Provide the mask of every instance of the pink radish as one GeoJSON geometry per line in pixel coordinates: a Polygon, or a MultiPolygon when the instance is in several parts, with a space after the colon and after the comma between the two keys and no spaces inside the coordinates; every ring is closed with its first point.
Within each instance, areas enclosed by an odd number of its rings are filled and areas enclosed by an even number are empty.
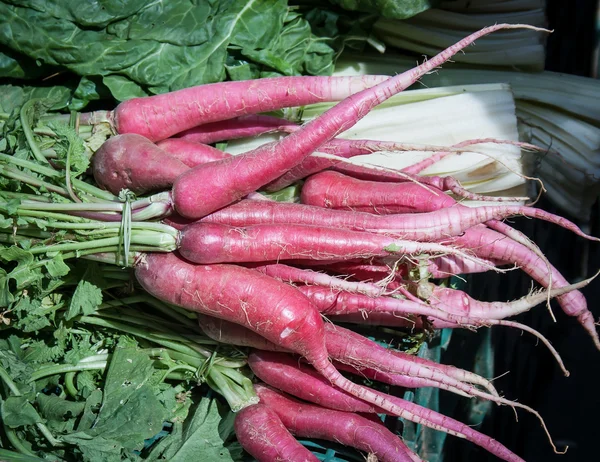
{"type": "Polygon", "coordinates": [[[123,189],[128,189],[138,194],[158,190],[167,189],[172,185],[176,178],[190,168],[178,159],[170,156],[145,137],[135,134],[127,134],[114,136],[105,141],[93,156],[93,172],[96,183],[103,188],[117,195],[123,189]]]}
{"type": "Polygon", "coordinates": [[[308,299],[294,288],[250,269],[229,265],[191,265],[173,253],[160,254],[147,254],[138,261],[135,268],[136,279],[147,292],[161,300],[191,310],[230,321],[250,329],[279,346],[301,355],[334,385],[397,416],[401,409],[382,398],[369,389],[351,382],[339,373],[330,361],[325,343],[324,324],[318,312],[308,299]]]}
{"type": "MultiPolygon", "coordinates": [[[[290,355],[286,354],[255,350],[249,356],[248,360],[253,372],[264,382],[273,387],[306,401],[312,402],[321,406],[349,412],[373,413],[382,411],[348,394],[333,387],[322,378],[316,371],[306,364],[300,363],[290,355]]],[[[405,410],[401,418],[468,440],[480,446],[505,461],[522,462],[522,459],[517,456],[497,441],[481,433],[462,423],[431,410],[397,397],[387,395],[389,400],[393,400],[405,410]]]]}
{"type": "Polygon", "coordinates": [[[237,81],[203,85],[148,97],[131,99],[119,104],[112,114],[112,121],[117,133],[136,133],[144,136],[152,141],[159,141],[199,125],[230,119],[245,115],[266,112],[286,107],[304,106],[312,103],[338,101],[381,82],[388,80],[389,76],[362,76],[358,77],[281,77],[242,81],[237,81]]]}
{"type": "Polygon", "coordinates": [[[234,422],[234,428],[238,441],[244,449],[260,462],[284,461],[311,462],[318,462],[318,458],[296,440],[286,428],[272,408],[263,404],[256,404],[245,408],[236,414],[234,422]]]}
{"type": "MultiPolygon", "coordinates": [[[[477,39],[496,30],[518,28],[541,29],[523,25],[498,24],[481,30],[465,38],[414,69],[389,79],[376,86],[350,96],[319,117],[306,124],[302,128],[277,142],[263,146],[238,156],[198,166],[180,176],[173,186],[173,199],[176,211],[181,215],[190,218],[200,218],[238,200],[250,192],[255,191],[282,175],[335,136],[351,127],[374,107],[412,84],[425,74],[440,65],[477,39]]],[[[151,127],[150,120],[144,119],[138,123],[151,127]]],[[[168,111],[169,116],[177,111],[168,111]]],[[[147,135],[151,139],[161,139],[147,135]]],[[[177,104],[167,104],[171,107],[177,104]]],[[[164,126],[164,120],[159,125],[164,126]]]]}
{"type": "Polygon", "coordinates": [[[329,409],[310,404],[302,403],[262,385],[255,385],[255,389],[262,403],[271,408],[278,416],[284,425],[293,435],[305,438],[317,438],[340,443],[374,455],[379,462],[418,462],[422,460],[407,447],[399,437],[395,435],[383,425],[354,413],[329,409]]]}
{"type": "Polygon", "coordinates": [[[300,259],[333,261],[360,258],[427,253],[456,254],[466,258],[472,258],[467,254],[454,248],[432,243],[423,243],[396,239],[379,234],[303,225],[274,225],[264,224],[238,228],[212,223],[199,223],[187,225],[180,233],[179,242],[179,251],[183,257],[193,262],[202,264],[237,262],[265,262],[300,259]]]}
{"type": "Polygon", "coordinates": [[[207,144],[255,136],[272,132],[292,130],[298,127],[296,123],[282,118],[264,115],[250,115],[227,120],[200,125],[182,132],[176,135],[177,138],[191,142],[207,144]]]}

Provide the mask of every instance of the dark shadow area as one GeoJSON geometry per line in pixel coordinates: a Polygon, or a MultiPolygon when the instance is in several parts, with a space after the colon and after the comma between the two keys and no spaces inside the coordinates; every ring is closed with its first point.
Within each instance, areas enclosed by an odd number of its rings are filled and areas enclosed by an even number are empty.
{"type": "MultiPolygon", "coordinates": [[[[538,330],[549,339],[561,355],[572,376],[565,378],[543,345],[536,345],[535,339],[514,329],[495,327],[492,335],[495,352],[495,370],[497,375],[509,373],[495,381],[500,393],[509,398],[531,406],[542,415],[557,446],[570,446],[566,455],[556,455],[536,418],[520,410],[518,423],[511,408],[494,406],[492,412],[478,429],[500,441],[528,462],[583,462],[600,460],[596,445],[599,427],[597,420],[600,413],[600,398],[598,394],[600,379],[600,353],[574,317],[566,316],[554,302],[552,306],[557,322],[553,322],[545,306],[541,305],[514,319],[538,330]]],[[[595,43],[597,0],[580,0],[574,1],[548,0],[548,26],[555,31],[549,38],[546,69],[556,71],[587,76],[591,73],[593,48],[595,43]]],[[[588,278],[600,269],[600,244],[588,242],[561,228],[538,220],[516,219],[513,224],[536,242],[554,266],[570,281],[576,281],[587,270],[588,278]]],[[[516,271],[506,274],[482,274],[469,278],[469,294],[482,300],[511,300],[525,295],[531,287],[531,280],[523,272],[516,271]]],[[[499,460],[470,444],[455,438],[447,438],[444,461],[494,461],[499,460]]],[[[600,318],[600,280],[596,280],[583,290],[595,319],[600,318]]],[[[596,202],[590,223],[592,235],[600,236],[600,205],[596,202]]],[[[452,344],[443,362],[453,361],[464,346],[459,342],[452,344]]],[[[573,219],[543,199],[537,206],[546,210],[573,219]]],[[[459,403],[453,416],[467,422],[466,404],[459,403]]]]}

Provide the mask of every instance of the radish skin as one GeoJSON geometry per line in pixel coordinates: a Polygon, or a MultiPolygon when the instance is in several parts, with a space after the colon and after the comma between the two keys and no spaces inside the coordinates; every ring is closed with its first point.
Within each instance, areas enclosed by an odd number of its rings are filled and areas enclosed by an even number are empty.
{"type": "Polygon", "coordinates": [[[200,125],[177,134],[176,137],[190,142],[208,144],[237,139],[256,136],[267,133],[292,130],[298,127],[296,123],[282,118],[264,115],[250,115],[227,120],[200,125]]]}
{"type": "Polygon", "coordinates": [[[281,347],[288,349],[302,356],[334,385],[397,416],[401,409],[367,388],[354,383],[343,377],[330,361],[325,342],[325,326],[317,310],[308,299],[294,288],[250,269],[229,265],[192,265],[173,253],[159,254],[146,254],[135,264],[135,276],[142,287],[149,293],[160,300],[194,311],[227,320],[248,328],[281,347]]]}
{"type": "Polygon", "coordinates": [[[155,144],[169,155],[176,158],[186,165],[191,168],[201,164],[221,160],[230,156],[229,154],[221,150],[205,144],[190,142],[183,139],[175,138],[168,138],[155,144]]]}
{"type": "MultiPolygon", "coordinates": [[[[375,413],[386,413],[340,390],[334,388],[309,366],[299,362],[290,355],[286,354],[255,350],[248,356],[248,363],[254,373],[261,380],[271,386],[299,398],[321,406],[348,412],[375,413]]],[[[523,460],[497,441],[473,429],[469,426],[431,410],[394,396],[386,395],[388,399],[393,400],[405,410],[401,418],[471,441],[503,460],[514,462],[523,462],[523,460]]]]}
{"type": "Polygon", "coordinates": [[[287,461],[310,462],[318,462],[319,460],[316,456],[296,440],[286,428],[274,410],[270,407],[263,404],[256,404],[243,409],[236,414],[234,422],[234,428],[237,439],[241,446],[259,462],[287,461]]]}
{"type": "MultiPolygon", "coordinates": [[[[474,258],[457,249],[434,243],[423,243],[396,239],[379,234],[303,225],[274,225],[266,224],[237,228],[219,224],[198,222],[189,225],[180,232],[179,241],[179,251],[182,256],[192,262],[205,264],[243,262],[264,262],[301,259],[314,260],[343,260],[384,256],[429,253],[454,254],[467,258],[474,258]]],[[[480,260],[474,259],[482,264],[480,260]]]]}
{"type": "Polygon", "coordinates": [[[422,460],[407,447],[399,437],[395,435],[381,424],[353,413],[330,409],[303,403],[261,385],[255,385],[255,390],[262,403],[270,407],[278,416],[284,425],[293,435],[305,438],[317,438],[337,442],[373,455],[381,462],[422,462],[422,460]]]}
{"type": "Polygon", "coordinates": [[[179,177],[172,188],[174,209],[182,216],[190,218],[200,218],[238,200],[284,174],[325,143],[351,127],[377,105],[416,82],[419,78],[445,62],[455,54],[481,37],[497,30],[517,28],[541,29],[523,25],[498,24],[483,29],[472,34],[413,69],[384,81],[378,85],[348,97],[316,119],[312,120],[297,131],[277,142],[262,146],[252,151],[220,161],[197,166],[179,177]]]}
{"type": "Polygon", "coordinates": [[[199,125],[230,119],[245,115],[271,111],[287,107],[296,107],[314,103],[338,101],[389,79],[389,76],[331,77],[305,77],[281,77],[242,81],[236,81],[202,85],[148,97],[130,99],[119,104],[112,114],[112,121],[117,133],[136,133],[144,136],[152,141],[159,141],[199,125]]]}

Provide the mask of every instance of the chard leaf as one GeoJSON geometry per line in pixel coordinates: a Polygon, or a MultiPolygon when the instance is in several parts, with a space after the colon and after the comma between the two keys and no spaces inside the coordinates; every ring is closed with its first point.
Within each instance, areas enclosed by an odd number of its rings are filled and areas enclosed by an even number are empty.
{"type": "Polygon", "coordinates": [[[345,9],[353,11],[358,11],[377,14],[388,18],[397,19],[405,19],[413,16],[435,6],[440,0],[330,0],[331,2],[340,6],[345,9]]]}
{"type": "Polygon", "coordinates": [[[8,50],[0,51],[0,77],[3,77],[17,79],[37,79],[45,74],[47,75],[51,72],[45,67],[37,65],[34,60],[30,59],[25,56],[17,54],[8,50]]]}
{"type": "Polygon", "coordinates": [[[226,72],[226,64],[243,49],[246,57],[256,57],[258,61],[249,63],[258,70],[250,72],[252,76],[309,73],[331,73],[335,52],[311,32],[310,25],[299,15],[289,15],[286,0],[227,0],[219,1],[181,0],[173,2],[145,2],[138,0],[95,2],[93,7],[69,0],[31,0],[0,2],[0,43],[11,49],[10,54],[25,56],[43,66],[55,66],[84,77],[71,101],[71,108],[80,109],[89,101],[102,96],[101,87],[106,86],[119,101],[147,93],[160,93],[230,78],[247,77],[249,72],[226,72]],[[91,11],[103,11],[97,19],[92,20],[91,11]]]}
{"type": "Polygon", "coordinates": [[[125,1],[101,0],[90,2],[82,2],[78,0],[4,0],[7,2],[19,6],[30,8],[52,17],[57,18],[64,18],[81,24],[85,26],[90,26],[99,27],[104,26],[116,20],[126,17],[135,13],[147,3],[145,0],[131,0],[125,1]]]}
{"type": "Polygon", "coordinates": [[[103,77],[103,84],[109,89],[113,96],[118,101],[123,101],[131,98],[148,96],[148,93],[143,88],[133,81],[124,76],[118,75],[110,75],[103,77]]]}

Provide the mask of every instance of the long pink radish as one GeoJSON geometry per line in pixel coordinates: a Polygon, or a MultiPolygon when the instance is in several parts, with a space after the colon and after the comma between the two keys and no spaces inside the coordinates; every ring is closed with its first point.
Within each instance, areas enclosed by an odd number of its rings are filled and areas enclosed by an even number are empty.
{"type": "Polygon", "coordinates": [[[250,115],[227,120],[200,125],[177,134],[176,137],[186,141],[205,144],[210,144],[218,142],[256,136],[267,133],[292,130],[298,127],[296,123],[282,118],[265,115],[250,115]]]}
{"type": "MultiPolygon", "coordinates": [[[[456,245],[468,248],[478,257],[503,262],[507,264],[516,265],[538,283],[547,289],[551,280],[553,288],[560,288],[569,284],[563,276],[552,266],[548,269],[538,256],[522,245],[495,231],[484,227],[475,227],[465,231],[463,235],[452,238],[451,241],[456,245]]],[[[585,297],[580,291],[575,290],[556,297],[562,309],[566,314],[577,318],[579,322],[590,335],[598,349],[600,349],[600,339],[596,330],[594,315],[589,311],[585,297]]]]}
{"type": "Polygon", "coordinates": [[[473,258],[466,253],[458,249],[434,243],[409,241],[397,239],[380,234],[304,225],[282,225],[260,224],[241,228],[218,224],[197,222],[189,225],[179,233],[179,251],[183,257],[193,262],[206,264],[217,263],[252,262],[267,262],[299,259],[332,261],[376,257],[430,253],[459,255],[465,258],[473,258]]]}
{"type": "Polygon", "coordinates": [[[354,383],[344,377],[330,361],[325,341],[325,326],[320,314],[307,298],[294,288],[250,269],[229,265],[192,265],[173,253],[160,254],[146,254],[136,262],[135,275],[141,286],[150,294],[163,301],[194,311],[223,319],[248,328],[279,346],[290,350],[302,356],[334,385],[357,397],[397,415],[403,410],[387,401],[368,388],[354,383]]]}
{"type": "MultiPolygon", "coordinates": [[[[406,143],[378,141],[374,140],[356,140],[335,138],[318,148],[319,152],[330,154],[337,157],[346,158],[382,151],[394,151],[398,152],[419,151],[443,151],[448,150],[452,152],[461,152],[465,150],[459,148],[445,147],[430,145],[421,145],[406,143]]],[[[276,191],[292,184],[313,174],[333,167],[337,165],[345,165],[339,161],[341,160],[334,157],[310,156],[283,175],[264,187],[265,191],[276,191]]],[[[396,182],[402,174],[399,172],[392,176],[396,182]]],[[[383,178],[388,178],[384,174],[383,178]]]]}
{"type": "MultiPolygon", "coordinates": [[[[363,337],[339,326],[324,324],[324,330],[327,352],[336,362],[336,368],[387,383],[411,388],[427,386],[435,387],[467,397],[477,397],[513,407],[519,407],[535,415],[540,422],[554,450],[558,452],[540,415],[530,407],[484,392],[469,384],[444,374],[437,365],[430,367],[423,366],[422,361],[410,361],[410,355],[404,357],[398,352],[390,351],[363,337]]],[[[254,336],[248,334],[238,335],[241,327],[225,321],[222,328],[213,330],[219,332],[220,337],[226,339],[227,343],[245,346],[254,346],[254,336]],[[238,337],[247,343],[237,342],[238,337]],[[227,324],[231,324],[231,331],[227,324]]],[[[338,387],[367,402],[381,407],[389,412],[389,401],[381,404],[381,400],[372,396],[372,390],[367,391],[367,397],[333,381],[317,367],[314,368],[338,387]]],[[[280,346],[269,347],[263,340],[257,340],[258,348],[270,350],[281,351],[280,346]]],[[[402,408],[393,405],[392,415],[398,415],[402,408]]],[[[210,328],[205,331],[209,336],[210,328]]],[[[363,387],[357,386],[360,391],[363,387]]],[[[205,321],[200,326],[204,327],[205,321]]]]}
{"type": "Polygon", "coordinates": [[[259,384],[254,387],[262,403],[270,407],[278,416],[291,433],[296,436],[306,438],[317,438],[337,442],[360,450],[376,457],[376,460],[383,462],[418,462],[422,460],[408,448],[402,440],[383,425],[354,413],[330,409],[310,404],[303,403],[265,386],[259,384]]]}
{"type": "MultiPolygon", "coordinates": [[[[473,226],[493,220],[500,220],[513,216],[522,216],[541,219],[558,225],[590,240],[600,241],[600,239],[583,233],[575,224],[563,218],[536,208],[522,206],[504,205],[469,208],[456,203],[452,198],[442,193],[438,196],[422,194],[423,204],[420,211],[425,213],[414,214],[398,217],[397,230],[406,233],[418,229],[422,236],[420,240],[440,239],[444,236],[458,235],[473,226]],[[440,238],[433,238],[434,234],[440,238]]],[[[389,207],[414,207],[415,211],[419,206],[417,193],[411,202],[403,193],[403,184],[373,182],[353,179],[334,172],[323,172],[309,178],[302,189],[301,200],[303,204],[332,208],[354,208],[355,204],[363,209],[369,208],[373,211],[383,209],[388,213],[389,207]]]]}
{"type": "Polygon", "coordinates": [[[277,414],[271,407],[261,403],[244,408],[236,414],[234,422],[234,429],[238,441],[244,449],[260,462],[286,461],[303,462],[318,462],[319,460],[314,454],[296,440],[283,424],[277,414]]]}
{"type": "MultiPolygon", "coordinates": [[[[473,396],[467,391],[472,388],[469,384],[466,389],[454,387],[447,382],[462,382],[481,385],[489,390],[490,396],[494,397],[498,395],[491,383],[482,377],[467,371],[450,366],[442,365],[413,356],[407,355],[404,360],[415,364],[414,375],[408,375],[397,372],[388,373],[383,371],[378,371],[378,374],[384,374],[384,382],[409,388],[432,387],[441,388],[466,397],[473,396]],[[435,371],[436,377],[431,377],[432,371],[435,371]]],[[[277,345],[243,326],[224,320],[201,314],[197,314],[200,328],[209,338],[223,343],[269,351],[284,352],[291,352],[290,350],[277,345]]],[[[335,342],[339,343],[339,334],[332,333],[330,328],[326,327],[326,334],[334,344],[332,359],[336,361],[337,367],[347,370],[346,366],[352,363],[335,342]]],[[[364,366],[348,366],[353,373],[357,374],[356,367],[360,367],[361,373],[368,369],[364,366]]],[[[371,378],[378,380],[377,375],[371,378]]]]}
{"type": "Polygon", "coordinates": [[[117,133],[136,133],[144,136],[152,141],[162,140],[199,125],[230,119],[245,115],[267,112],[287,107],[296,107],[314,103],[339,101],[349,96],[389,79],[388,76],[328,77],[281,77],[207,84],[163,94],[128,100],[119,104],[112,114],[112,121],[117,133]]]}
{"type": "MultiPolygon", "coordinates": [[[[351,127],[366,115],[371,109],[414,83],[422,76],[439,66],[480,37],[500,29],[525,28],[536,30],[543,30],[532,26],[500,24],[485,28],[465,38],[414,69],[388,79],[373,87],[348,97],[322,115],[303,126],[302,128],[277,142],[263,146],[238,156],[198,166],[180,176],[173,186],[173,200],[176,210],[180,215],[190,218],[200,218],[238,200],[249,193],[256,190],[284,174],[325,143],[351,127]]],[[[141,120],[139,124],[148,124],[149,120],[141,120]]],[[[176,114],[175,110],[167,114],[176,114]]],[[[160,138],[147,136],[155,140],[160,138]]],[[[166,125],[161,121],[160,126],[166,125]]]]}
{"type": "MultiPolygon", "coordinates": [[[[333,387],[322,378],[316,371],[306,364],[300,363],[290,355],[286,354],[255,350],[248,357],[249,366],[258,378],[269,385],[296,397],[324,407],[350,412],[373,413],[382,411],[344,392],[333,387]]],[[[460,422],[431,410],[394,396],[385,395],[404,409],[404,414],[400,417],[418,424],[465,439],[476,444],[505,461],[518,462],[523,462],[523,460],[497,441],[460,422]]]]}
{"type": "Polygon", "coordinates": [[[190,168],[206,163],[224,159],[230,156],[230,154],[206,144],[192,142],[177,138],[169,138],[158,142],[155,144],[169,155],[178,159],[190,168]]]}
{"type": "Polygon", "coordinates": [[[484,143],[507,144],[522,144],[528,147],[532,145],[508,140],[482,139],[466,140],[451,147],[447,147],[366,140],[349,140],[336,138],[319,148],[320,152],[312,155],[273,182],[265,186],[265,191],[276,191],[310,175],[330,169],[358,179],[383,182],[396,182],[417,181],[422,184],[432,186],[444,191],[448,190],[461,197],[472,200],[497,201],[519,201],[529,199],[521,197],[507,197],[483,196],[464,189],[457,180],[452,177],[426,176],[419,176],[409,171],[410,167],[400,170],[392,169],[369,164],[360,164],[344,160],[356,156],[381,151],[443,151],[437,155],[464,152],[466,146],[484,143]]]}
{"type": "MultiPolygon", "coordinates": [[[[454,328],[458,327],[456,322],[446,320],[442,320],[442,317],[433,317],[425,319],[421,318],[414,318],[390,312],[371,312],[365,311],[361,313],[353,313],[333,315],[329,318],[332,322],[339,323],[346,323],[362,325],[368,325],[392,327],[399,327],[413,329],[435,329],[454,328]]],[[[532,335],[542,342],[554,358],[566,378],[570,375],[559,353],[549,341],[549,340],[538,331],[524,324],[504,319],[472,318],[471,323],[478,326],[484,326],[488,327],[497,326],[504,326],[519,329],[532,335]]],[[[400,385],[404,381],[395,378],[390,382],[396,385],[400,385]]],[[[390,372],[387,377],[391,377],[390,372]]]]}

